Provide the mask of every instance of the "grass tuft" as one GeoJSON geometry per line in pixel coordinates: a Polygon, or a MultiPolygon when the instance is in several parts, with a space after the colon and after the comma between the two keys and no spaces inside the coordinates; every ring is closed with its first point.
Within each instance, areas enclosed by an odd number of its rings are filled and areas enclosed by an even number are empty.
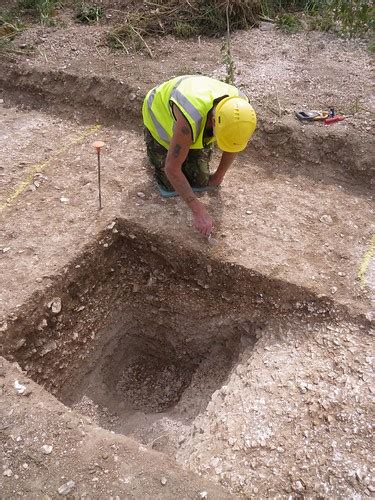
{"type": "Polygon", "coordinates": [[[29,11],[33,13],[39,17],[42,24],[47,25],[53,25],[54,23],[53,18],[56,13],[57,0],[19,0],[17,6],[20,11],[29,11]]]}
{"type": "Polygon", "coordinates": [[[19,20],[15,18],[8,13],[0,13],[0,49],[6,48],[11,41],[19,34],[23,31],[23,27],[19,20]]]}
{"type": "Polygon", "coordinates": [[[296,15],[295,15],[291,13],[284,13],[282,14],[277,16],[276,19],[276,24],[281,30],[286,32],[289,33],[295,33],[299,31],[302,27],[301,23],[296,15]]]}
{"type": "Polygon", "coordinates": [[[102,18],[103,14],[103,8],[95,4],[89,4],[82,2],[77,5],[75,17],[76,21],[82,24],[94,24],[98,22],[102,18]]]}
{"type": "Polygon", "coordinates": [[[261,14],[265,17],[275,19],[280,28],[286,31],[293,32],[297,30],[298,22],[298,15],[304,13],[308,20],[311,29],[317,29],[323,31],[327,31],[331,30],[350,37],[361,35],[366,35],[374,32],[375,14],[374,5],[371,0],[261,0],[261,14]]]}

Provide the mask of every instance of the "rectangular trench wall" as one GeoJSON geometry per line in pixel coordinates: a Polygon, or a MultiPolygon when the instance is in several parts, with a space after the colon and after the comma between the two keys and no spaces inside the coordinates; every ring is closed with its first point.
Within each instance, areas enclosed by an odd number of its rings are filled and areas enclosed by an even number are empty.
{"type": "Polygon", "coordinates": [[[195,331],[204,320],[206,324],[213,318],[235,325],[244,321],[260,325],[268,315],[303,314],[314,312],[321,316],[337,312],[329,300],[316,298],[301,288],[276,280],[271,280],[251,271],[233,265],[210,260],[205,256],[176,248],[173,244],[165,245],[155,236],[145,234],[132,225],[131,230],[125,221],[119,220],[112,228],[99,235],[96,241],[59,276],[52,285],[37,293],[15,314],[8,317],[8,329],[3,335],[3,354],[11,360],[15,360],[39,382],[45,384],[49,390],[57,391],[80,365],[98,339],[98,334],[116,323],[118,315],[125,315],[121,321],[127,325],[126,315],[144,319],[149,316],[148,321],[155,323],[154,330],[162,329],[175,349],[192,345],[194,353],[204,354],[214,337],[219,340],[230,336],[222,333],[222,329],[204,327],[205,336],[195,331]],[[189,320],[196,326],[183,331],[189,320]]]}

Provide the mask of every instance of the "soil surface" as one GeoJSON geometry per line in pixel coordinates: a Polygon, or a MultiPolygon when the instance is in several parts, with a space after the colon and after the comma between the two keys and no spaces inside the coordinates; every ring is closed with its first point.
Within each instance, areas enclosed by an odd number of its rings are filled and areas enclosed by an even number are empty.
{"type": "Polygon", "coordinates": [[[374,306],[375,300],[373,126],[374,107],[369,57],[364,42],[342,40],[326,34],[306,33],[289,36],[274,30],[255,29],[232,36],[237,84],[248,94],[259,115],[259,130],[247,151],[239,156],[220,189],[201,196],[216,222],[210,243],[195,233],[189,212],[180,199],[163,200],[157,193],[145,155],[139,109],[146,90],[170,76],[197,72],[219,77],[225,73],[218,40],[177,41],[171,37],[149,41],[153,56],[110,50],[104,40],[112,21],[109,17],[99,26],[82,27],[72,24],[70,11],[64,11],[64,28],[29,27],[0,58],[1,174],[1,333],[4,359],[0,382],[3,401],[1,428],[4,457],[2,488],[7,498],[53,498],[68,494],[80,498],[228,498],[287,498],[318,497],[365,498],[373,496],[371,428],[374,306]],[[351,116],[329,127],[319,123],[303,125],[294,118],[294,110],[332,108],[351,116]],[[103,210],[98,211],[97,160],[92,143],[99,139],[105,142],[101,157],[103,210]]]}
{"type": "Polygon", "coordinates": [[[2,440],[2,495],[6,498],[93,498],[208,498],[230,498],[230,494],[192,473],[184,471],[164,455],[151,450],[130,439],[118,434],[114,434],[99,427],[91,419],[70,411],[39,386],[28,379],[20,370],[3,360],[1,367],[2,372],[1,381],[2,398],[7,401],[7,407],[2,409],[1,426],[2,440]],[[28,388],[24,394],[18,394],[15,389],[15,382],[28,388]]]}

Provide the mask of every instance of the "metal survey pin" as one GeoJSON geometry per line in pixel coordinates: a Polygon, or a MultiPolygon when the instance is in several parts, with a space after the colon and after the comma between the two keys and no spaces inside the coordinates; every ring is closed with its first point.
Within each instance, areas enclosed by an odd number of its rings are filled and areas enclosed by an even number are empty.
{"type": "Polygon", "coordinates": [[[95,148],[97,153],[98,169],[98,184],[99,204],[99,210],[103,209],[102,208],[101,193],[101,172],[100,155],[101,149],[105,144],[105,143],[101,141],[97,141],[93,143],[93,147],[95,148]]]}

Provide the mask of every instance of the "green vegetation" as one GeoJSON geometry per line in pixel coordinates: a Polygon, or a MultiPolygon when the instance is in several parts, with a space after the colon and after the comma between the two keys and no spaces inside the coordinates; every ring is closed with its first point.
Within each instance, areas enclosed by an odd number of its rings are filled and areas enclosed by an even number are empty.
{"type": "Polygon", "coordinates": [[[278,15],[276,18],[276,23],[277,25],[280,29],[289,33],[294,33],[300,30],[302,26],[300,21],[297,16],[291,13],[285,13],[278,15]]]}
{"type": "Polygon", "coordinates": [[[330,17],[333,24],[337,26],[337,30],[351,37],[357,35],[369,33],[374,31],[375,13],[373,2],[366,0],[325,0],[325,8],[319,10],[319,15],[323,16],[330,17]]]}
{"type": "Polygon", "coordinates": [[[11,41],[20,33],[22,32],[24,28],[20,20],[13,12],[0,10],[0,49],[6,48],[11,41]]]}
{"type": "MultiPolygon", "coordinates": [[[[231,30],[246,29],[257,24],[260,18],[271,20],[281,29],[289,33],[297,32],[304,26],[313,29],[324,31],[333,31],[348,36],[365,35],[373,31],[375,15],[372,1],[368,0],[213,0],[191,0],[184,2],[173,0],[145,0],[138,9],[129,12],[124,23],[111,31],[108,36],[108,42],[113,48],[133,49],[146,48],[150,51],[146,41],[148,37],[153,37],[171,34],[179,38],[189,38],[199,36],[221,37],[226,34],[228,17],[231,30]]],[[[222,56],[228,60],[228,56],[223,53],[229,49],[224,47],[222,56]]],[[[230,73],[234,69],[227,68],[230,73]]]]}
{"type": "Polygon", "coordinates": [[[289,32],[294,32],[301,28],[300,18],[302,14],[304,16],[310,28],[325,31],[331,30],[350,37],[358,35],[364,35],[374,31],[375,13],[373,2],[369,0],[261,0],[261,14],[265,17],[275,20],[278,26],[282,29],[289,32]]]}
{"type": "Polygon", "coordinates": [[[0,14],[0,49],[4,49],[8,44],[8,43],[14,39],[16,35],[20,33],[23,29],[21,24],[17,20],[12,20],[8,21],[7,18],[8,16],[0,14]]]}
{"type": "Polygon", "coordinates": [[[129,13],[125,23],[111,31],[108,36],[109,45],[116,48],[138,48],[145,45],[145,38],[152,36],[172,34],[179,38],[189,38],[195,36],[206,36],[219,37],[224,35],[227,30],[227,14],[228,14],[232,30],[245,29],[256,24],[260,6],[259,0],[190,0],[184,3],[177,0],[159,0],[149,1],[145,0],[138,10],[129,13]]]}
{"type": "Polygon", "coordinates": [[[231,48],[231,30],[230,21],[229,2],[226,8],[226,25],[227,31],[225,40],[221,48],[221,52],[222,58],[226,68],[226,76],[224,80],[227,84],[235,85],[235,72],[236,68],[235,63],[232,57],[231,48]]]}
{"type": "Polygon", "coordinates": [[[55,10],[57,5],[57,0],[18,0],[18,8],[21,12],[24,11],[29,11],[35,14],[39,17],[42,24],[49,25],[54,24],[53,19],[52,19],[55,14],[55,10]]]}
{"type": "MultiPolygon", "coordinates": [[[[369,0],[187,0],[183,2],[179,0],[146,0],[136,3],[132,8],[123,9],[125,19],[122,24],[114,27],[108,34],[108,44],[114,48],[121,48],[127,51],[145,49],[152,56],[149,38],[171,34],[182,39],[201,36],[223,37],[222,57],[227,69],[228,78],[232,80],[234,72],[234,64],[231,57],[229,40],[227,30],[229,25],[231,32],[241,29],[247,29],[258,24],[260,19],[273,21],[278,28],[289,33],[294,33],[304,28],[323,31],[331,31],[347,36],[369,36],[374,30],[375,15],[373,1],[369,0]]],[[[56,25],[56,11],[65,0],[18,0],[17,5],[6,15],[0,13],[0,43],[4,44],[11,40],[21,31],[21,21],[24,14],[36,16],[43,25],[56,25]]],[[[69,0],[68,5],[75,5],[75,20],[83,24],[93,24],[98,22],[103,15],[103,8],[98,4],[83,0],[69,0]]],[[[373,43],[369,47],[370,52],[374,52],[373,43]]]]}
{"type": "Polygon", "coordinates": [[[236,66],[231,53],[230,44],[230,40],[226,39],[221,48],[222,60],[225,66],[226,70],[226,75],[224,79],[225,83],[233,85],[235,84],[235,74],[236,66]]]}
{"type": "Polygon", "coordinates": [[[279,15],[288,12],[311,12],[315,11],[318,7],[318,5],[323,3],[327,0],[265,0],[261,0],[261,12],[262,16],[269,18],[274,18],[279,15]]]}
{"type": "MultiPolygon", "coordinates": [[[[141,30],[143,33],[143,29],[138,27],[138,24],[128,20],[126,24],[120,26],[110,31],[107,36],[109,46],[115,49],[123,49],[128,53],[130,48],[134,50],[139,50],[144,47],[148,48],[147,44],[140,32],[141,30]]],[[[148,49],[151,57],[152,57],[152,52],[148,49]]]]}
{"type": "Polygon", "coordinates": [[[198,35],[199,31],[197,27],[189,23],[182,21],[176,21],[173,27],[173,31],[176,37],[182,39],[186,38],[191,38],[198,35]]]}
{"type": "Polygon", "coordinates": [[[75,19],[82,24],[93,24],[98,22],[103,15],[103,10],[100,6],[93,4],[89,4],[82,2],[77,5],[75,19]]]}

